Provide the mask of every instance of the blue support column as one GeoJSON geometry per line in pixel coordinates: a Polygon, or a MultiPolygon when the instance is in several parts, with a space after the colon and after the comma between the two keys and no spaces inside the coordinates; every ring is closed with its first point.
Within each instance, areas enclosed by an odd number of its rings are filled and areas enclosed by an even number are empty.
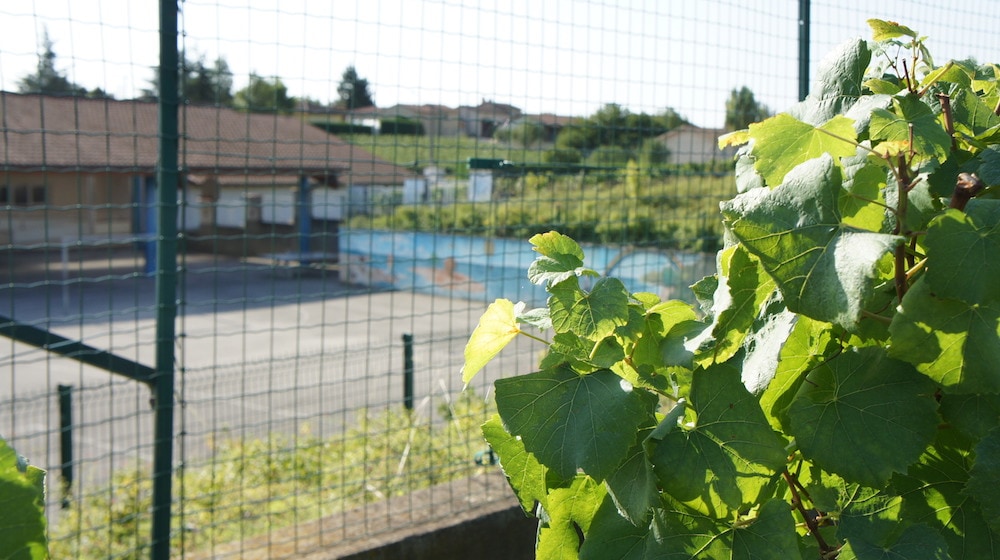
{"type": "MultiPolygon", "coordinates": [[[[307,254],[311,252],[311,203],[309,177],[304,175],[300,176],[297,197],[298,214],[299,246],[300,259],[305,259],[307,254]]],[[[308,264],[305,261],[301,264],[308,264]]]]}
{"type": "Polygon", "coordinates": [[[143,243],[145,259],[144,274],[153,275],[157,269],[157,256],[155,239],[157,232],[157,216],[158,210],[156,202],[158,198],[157,184],[155,176],[146,176],[143,187],[144,194],[142,206],[145,214],[141,231],[144,238],[143,243]]]}

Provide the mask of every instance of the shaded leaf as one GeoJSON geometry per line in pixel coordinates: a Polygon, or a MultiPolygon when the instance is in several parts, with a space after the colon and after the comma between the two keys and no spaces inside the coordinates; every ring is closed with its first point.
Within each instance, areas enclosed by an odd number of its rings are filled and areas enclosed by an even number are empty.
{"type": "Polygon", "coordinates": [[[844,114],[862,97],[866,71],[871,61],[871,52],[866,41],[860,38],[843,43],[825,56],[818,66],[817,79],[807,99],[793,107],[790,113],[800,120],[817,126],[838,115],[844,114]]]}
{"type": "Polygon", "coordinates": [[[564,367],[511,378],[500,379],[495,383],[497,408],[507,432],[520,437],[526,450],[562,478],[569,479],[580,469],[597,480],[602,482],[618,467],[635,441],[637,429],[652,425],[656,398],[647,392],[634,390],[611,371],[603,370],[587,375],[580,375],[564,367]]]}
{"type": "Polygon", "coordinates": [[[790,430],[803,454],[821,468],[839,474],[847,480],[873,487],[882,487],[894,472],[906,472],[907,467],[918,459],[934,436],[938,421],[933,384],[906,363],[888,358],[880,346],[845,351],[810,372],[789,409],[790,430]]]}
{"type": "Polygon", "coordinates": [[[973,441],[982,439],[991,430],[1000,425],[1000,394],[969,394],[965,395],[943,394],[940,401],[940,412],[944,420],[952,427],[973,441]]]}
{"type": "Polygon", "coordinates": [[[463,383],[468,384],[481,369],[491,360],[512,340],[521,332],[515,316],[515,306],[510,300],[502,299],[497,299],[484,312],[465,347],[464,354],[465,362],[461,370],[463,383]]]}
{"type": "Polygon", "coordinates": [[[1000,300],[981,305],[970,305],[960,300],[935,297],[931,292],[929,283],[921,279],[908,290],[890,326],[893,343],[888,350],[891,356],[914,364],[918,370],[940,384],[950,393],[1000,393],[1000,372],[996,367],[1000,362],[1000,300]]]}
{"type": "Polygon", "coordinates": [[[903,497],[901,517],[902,521],[920,523],[934,527],[946,540],[950,557],[954,560],[975,560],[987,558],[996,558],[1000,545],[1000,536],[989,528],[976,501],[964,493],[965,486],[971,466],[969,450],[955,444],[947,430],[942,430],[935,444],[927,449],[918,462],[910,467],[907,475],[894,475],[890,490],[903,497]]]}
{"type": "Polygon", "coordinates": [[[643,442],[652,429],[648,429],[639,433],[639,441],[629,452],[624,462],[606,481],[607,490],[620,514],[637,527],[648,523],[652,507],[660,502],[655,476],[644,449],[643,442]]]}
{"type": "Polygon", "coordinates": [[[823,359],[831,340],[831,336],[828,324],[820,323],[806,317],[798,316],[794,326],[781,349],[778,359],[778,364],[773,378],[761,395],[759,402],[770,423],[775,429],[788,430],[787,411],[795,397],[807,371],[823,359]]]}
{"type": "Polygon", "coordinates": [[[1000,239],[1000,200],[974,200],[969,202],[964,212],[950,209],[930,222],[924,242],[927,253],[927,277],[933,294],[940,297],[959,299],[973,305],[1000,299],[1000,239]]]}
{"type": "Polygon", "coordinates": [[[651,459],[656,474],[665,492],[689,506],[708,515],[725,517],[729,511],[754,503],[776,472],[784,467],[786,456],[783,443],[771,429],[756,400],[741,384],[738,370],[723,364],[695,372],[690,393],[691,405],[698,417],[692,429],[675,429],[665,434],[652,450],[651,459]]]}
{"type": "Polygon", "coordinates": [[[870,297],[877,275],[877,263],[903,238],[863,230],[843,224],[839,212],[839,199],[841,191],[840,171],[829,156],[825,155],[799,166],[790,173],[784,186],[772,190],[760,189],[742,194],[721,205],[727,227],[758,259],[777,284],[789,310],[850,329],[856,327],[865,302],[870,297]]]}
{"type": "Polygon", "coordinates": [[[976,499],[987,523],[993,531],[1000,531],[1000,486],[998,482],[1000,478],[1000,426],[989,432],[975,447],[975,459],[969,474],[969,479],[965,489],[965,494],[976,499]]]}

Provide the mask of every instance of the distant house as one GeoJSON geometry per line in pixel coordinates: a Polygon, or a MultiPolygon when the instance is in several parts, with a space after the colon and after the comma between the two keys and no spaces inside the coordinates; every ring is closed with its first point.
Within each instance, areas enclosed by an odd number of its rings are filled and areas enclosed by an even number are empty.
{"type": "MultiPolygon", "coordinates": [[[[157,153],[158,105],[148,102],[0,93],[0,244],[31,248],[62,245],[92,238],[147,234],[153,230],[157,153]]],[[[180,158],[187,211],[181,225],[194,231],[211,232],[218,228],[243,229],[283,227],[290,246],[304,248],[309,241],[309,221],[337,222],[350,202],[349,191],[380,187],[397,187],[415,175],[291,116],[246,113],[212,106],[187,106],[180,108],[180,158]]]]}
{"type": "Polygon", "coordinates": [[[459,116],[464,132],[467,136],[483,138],[491,138],[496,130],[502,125],[516,121],[523,116],[522,110],[509,104],[502,104],[487,100],[483,100],[479,106],[463,106],[458,108],[459,116]]]}
{"type": "Polygon", "coordinates": [[[723,150],[718,149],[718,138],[728,132],[723,129],[716,129],[702,128],[688,124],[684,124],[657,137],[657,139],[665,145],[669,152],[668,163],[673,164],[699,164],[710,163],[714,161],[730,161],[735,157],[736,149],[731,147],[723,150]]]}

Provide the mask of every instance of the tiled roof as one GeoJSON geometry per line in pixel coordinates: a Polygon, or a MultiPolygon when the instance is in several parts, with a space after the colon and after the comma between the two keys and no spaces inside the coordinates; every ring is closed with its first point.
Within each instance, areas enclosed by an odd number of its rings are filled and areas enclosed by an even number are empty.
{"type": "MultiPolygon", "coordinates": [[[[6,170],[67,172],[96,171],[131,173],[151,173],[157,161],[157,104],[150,102],[25,95],[0,92],[0,168],[6,170]]],[[[399,184],[413,173],[380,159],[369,152],[309,125],[297,117],[268,114],[256,114],[209,106],[183,106],[179,112],[181,137],[179,160],[187,172],[218,175],[237,174],[337,175],[343,184],[399,184]]]]}

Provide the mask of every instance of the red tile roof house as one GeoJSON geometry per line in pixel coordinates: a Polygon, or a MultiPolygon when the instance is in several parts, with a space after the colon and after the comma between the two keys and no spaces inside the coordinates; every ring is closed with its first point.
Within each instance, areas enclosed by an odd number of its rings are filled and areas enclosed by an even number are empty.
{"type": "MultiPolygon", "coordinates": [[[[182,228],[189,230],[187,247],[197,249],[199,241],[221,251],[243,255],[280,251],[336,251],[336,230],[351,192],[378,187],[396,187],[415,174],[290,116],[246,113],[212,106],[182,106],[179,112],[181,136],[179,160],[183,168],[181,186],[188,204],[180,210],[182,228]]],[[[76,244],[107,243],[152,231],[149,201],[155,201],[155,172],[157,157],[157,104],[147,102],[0,93],[0,248],[50,248],[76,244]]]]}

